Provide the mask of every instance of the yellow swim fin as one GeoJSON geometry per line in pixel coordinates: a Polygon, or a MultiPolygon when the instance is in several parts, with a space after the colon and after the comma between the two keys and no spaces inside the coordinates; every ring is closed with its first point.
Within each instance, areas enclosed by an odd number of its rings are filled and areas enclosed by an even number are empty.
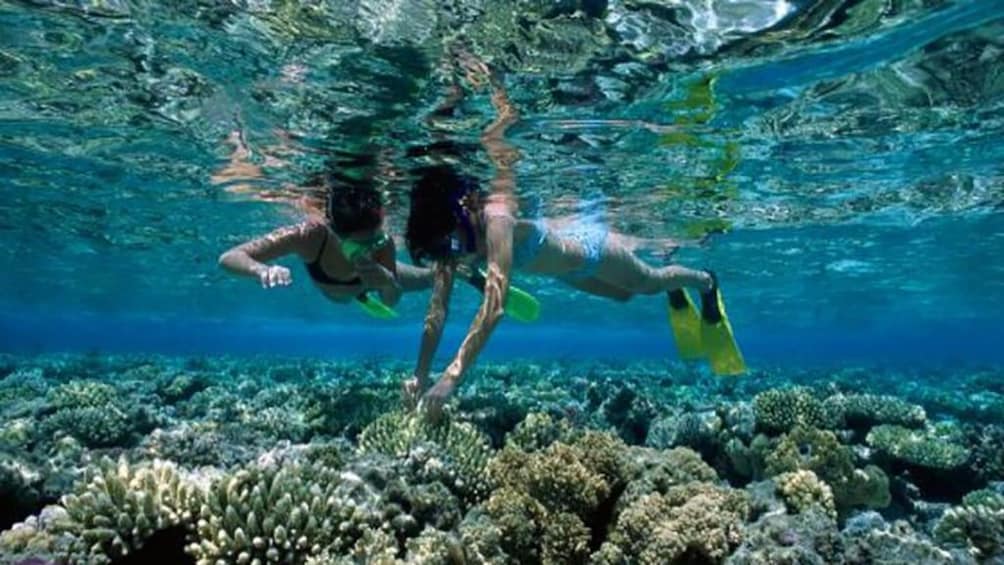
{"type": "Polygon", "coordinates": [[[704,353],[701,340],[701,319],[694,304],[684,289],[678,289],[668,292],[668,315],[679,356],[684,360],[694,360],[704,358],[704,353]]]}
{"type": "Polygon", "coordinates": [[[702,302],[701,315],[701,342],[714,374],[721,376],[735,376],[745,373],[747,369],[742,355],[735,340],[732,328],[726,313],[723,299],[715,273],[710,273],[713,280],[713,286],[711,290],[701,295],[702,302]]]}

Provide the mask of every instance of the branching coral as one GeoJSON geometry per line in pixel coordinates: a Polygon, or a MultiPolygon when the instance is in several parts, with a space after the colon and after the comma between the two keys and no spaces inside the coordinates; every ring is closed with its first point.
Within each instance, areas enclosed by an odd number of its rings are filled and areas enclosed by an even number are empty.
{"type": "Polygon", "coordinates": [[[832,518],[836,519],[836,509],[832,490],[811,471],[804,470],[780,474],[776,479],[777,488],[789,509],[795,513],[803,513],[813,507],[819,507],[832,518]]]}
{"type": "Polygon", "coordinates": [[[869,427],[881,424],[892,424],[907,427],[922,427],[927,421],[926,413],[923,407],[909,403],[894,396],[865,394],[857,394],[841,395],[837,394],[827,398],[824,405],[835,415],[839,415],[848,426],[855,427],[869,427]]]}
{"type": "Polygon", "coordinates": [[[359,453],[380,453],[401,458],[420,447],[432,453],[453,475],[453,486],[467,498],[474,500],[484,497],[487,493],[489,486],[485,479],[485,470],[492,453],[486,437],[469,424],[454,422],[446,419],[436,424],[429,423],[415,413],[393,412],[382,417],[363,430],[359,438],[359,453]]]}
{"type": "Polygon", "coordinates": [[[629,473],[626,463],[628,448],[619,440],[608,434],[588,432],[570,444],[558,442],[543,450],[530,453],[507,447],[491,462],[489,472],[498,488],[483,506],[487,521],[480,527],[497,531],[496,537],[501,548],[512,559],[522,563],[547,563],[582,562],[588,557],[594,527],[602,527],[604,519],[600,511],[611,504],[613,494],[621,488],[629,473]]]}
{"type": "Polygon", "coordinates": [[[637,499],[621,513],[609,538],[595,557],[594,562],[604,564],[638,563],[647,564],[669,563],[687,558],[704,562],[721,562],[741,541],[741,530],[749,511],[747,499],[744,492],[705,483],[692,483],[685,486],[671,488],[666,494],[649,494],[637,499]]]}
{"type": "Polygon", "coordinates": [[[809,389],[801,387],[786,389],[771,389],[756,395],[754,399],[754,410],[758,427],[764,431],[773,433],[786,432],[798,426],[805,426],[817,428],[828,428],[833,426],[835,422],[835,416],[827,410],[823,403],[813,395],[809,389]]]}
{"type": "Polygon", "coordinates": [[[1004,495],[991,491],[984,490],[973,492],[964,497],[962,505],[948,509],[935,526],[934,533],[935,539],[944,544],[965,547],[975,557],[981,561],[1004,557],[1004,495]]]}
{"type": "Polygon", "coordinates": [[[285,561],[298,562],[332,545],[341,548],[350,547],[361,534],[360,530],[363,525],[379,527],[381,521],[377,507],[351,507],[336,495],[335,490],[340,484],[338,471],[321,465],[292,463],[279,468],[256,468],[242,469],[215,482],[198,508],[197,539],[187,549],[200,565],[210,565],[220,562],[243,564],[285,561]]]}
{"type": "Polygon", "coordinates": [[[116,463],[106,458],[98,468],[96,474],[88,480],[78,485],[74,493],[64,497],[62,502],[69,519],[59,523],[52,531],[57,534],[67,534],[73,538],[69,556],[72,562],[93,564],[109,563],[138,549],[155,533],[173,527],[187,527],[193,523],[193,509],[198,507],[202,497],[199,487],[172,463],[157,460],[148,464],[131,465],[122,458],[116,463]]]}
{"type": "Polygon", "coordinates": [[[801,470],[811,470],[832,488],[837,507],[843,510],[857,506],[880,508],[888,505],[890,500],[888,479],[879,467],[869,466],[864,469],[855,469],[851,449],[842,444],[833,432],[799,427],[784,436],[766,457],[766,469],[769,476],[801,470]]]}
{"type": "Polygon", "coordinates": [[[934,426],[923,430],[913,430],[899,426],[888,425],[874,427],[869,433],[866,440],[868,444],[894,459],[922,467],[937,469],[953,469],[965,464],[969,456],[969,450],[962,443],[954,429],[947,425],[934,426]]]}

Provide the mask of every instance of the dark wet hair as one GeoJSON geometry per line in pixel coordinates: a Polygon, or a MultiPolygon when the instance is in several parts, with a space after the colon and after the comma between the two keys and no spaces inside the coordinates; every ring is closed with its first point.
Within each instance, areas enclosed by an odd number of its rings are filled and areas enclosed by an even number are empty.
{"type": "Polygon", "coordinates": [[[447,165],[436,165],[418,168],[414,171],[418,177],[413,184],[410,194],[410,209],[405,234],[406,244],[413,262],[421,265],[426,258],[437,259],[445,259],[448,246],[444,246],[451,235],[458,226],[458,203],[467,194],[478,189],[478,182],[476,178],[458,173],[454,167],[447,165]]]}
{"type": "Polygon", "coordinates": [[[337,234],[346,234],[361,231],[378,229],[382,225],[384,214],[382,197],[371,179],[356,179],[330,170],[325,176],[325,182],[327,193],[326,217],[333,231],[337,234]]]}

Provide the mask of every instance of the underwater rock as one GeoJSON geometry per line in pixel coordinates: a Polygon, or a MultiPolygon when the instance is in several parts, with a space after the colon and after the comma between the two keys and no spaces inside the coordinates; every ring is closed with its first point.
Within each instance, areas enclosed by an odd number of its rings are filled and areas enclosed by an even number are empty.
{"type": "Polygon", "coordinates": [[[24,461],[0,451],[0,531],[6,528],[30,515],[40,508],[43,502],[43,496],[41,490],[44,479],[42,473],[24,461]]]}
{"type": "Polygon", "coordinates": [[[843,546],[834,517],[818,506],[812,506],[796,516],[783,513],[767,513],[751,524],[746,525],[743,530],[743,542],[735,552],[723,562],[728,565],[828,565],[842,562],[843,546]]]}
{"type": "Polygon", "coordinates": [[[857,515],[848,520],[841,533],[845,544],[845,562],[849,564],[892,563],[919,563],[935,565],[942,564],[966,564],[975,563],[970,556],[953,554],[938,547],[904,521],[898,521],[892,524],[887,523],[877,512],[869,511],[857,515]]]}

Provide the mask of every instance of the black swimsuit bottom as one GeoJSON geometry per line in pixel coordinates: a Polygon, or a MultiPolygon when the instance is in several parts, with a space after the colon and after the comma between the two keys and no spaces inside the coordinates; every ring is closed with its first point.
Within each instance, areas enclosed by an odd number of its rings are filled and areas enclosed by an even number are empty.
{"type": "Polygon", "coordinates": [[[348,280],[339,279],[329,276],[323,269],[320,263],[329,238],[328,230],[325,230],[325,238],[319,252],[314,260],[305,264],[309,276],[318,284],[336,286],[354,286],[362,283],[362,279],[358,276],[348,280]]]}

